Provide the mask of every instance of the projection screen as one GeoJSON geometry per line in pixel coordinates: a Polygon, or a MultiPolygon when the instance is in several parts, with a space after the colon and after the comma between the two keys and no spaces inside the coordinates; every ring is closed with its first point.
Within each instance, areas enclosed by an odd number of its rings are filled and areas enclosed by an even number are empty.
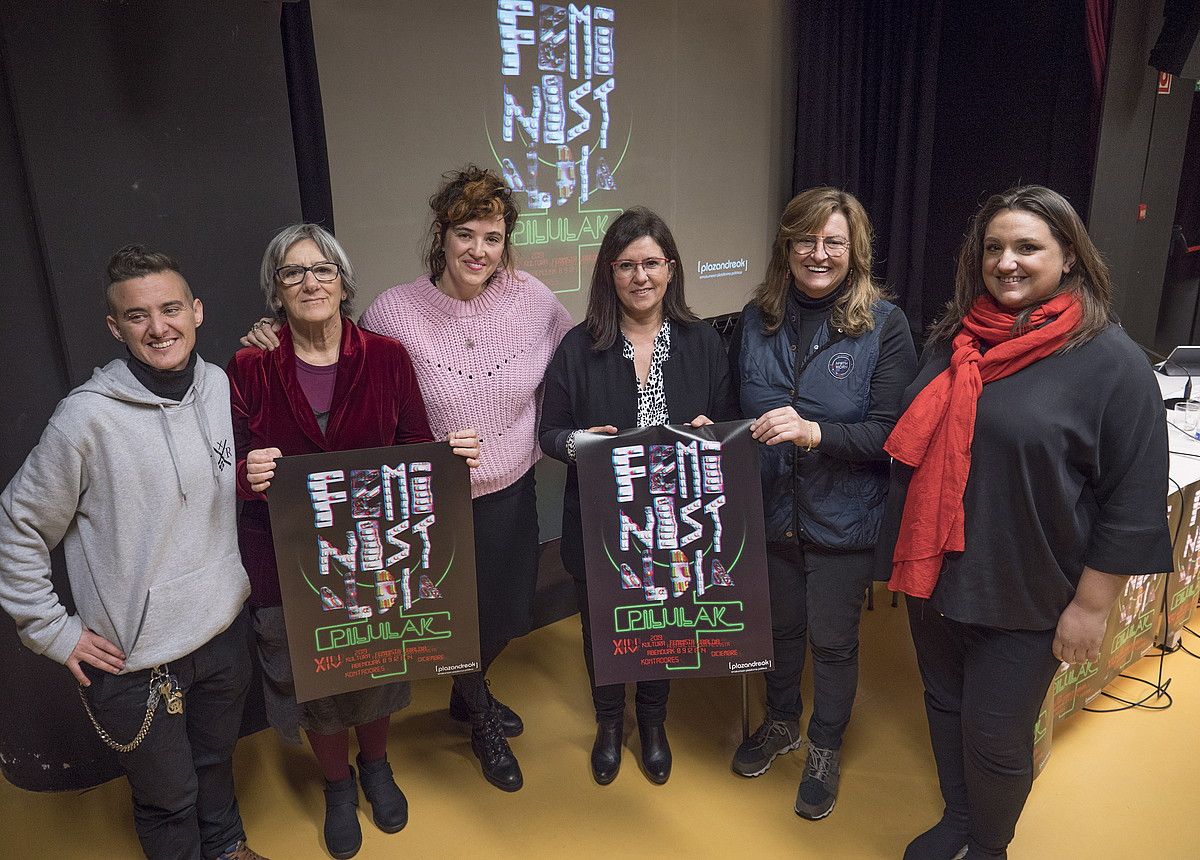
{"type": "Polygon", "coordinates": [[[606,225],[627,206],[647,205],[667,219],[681,248],[689,303],[703,317],[739,310],[765,271],[771,240],[790,180],[794,75],[788,55],[791,29],[784,2],[656,2],[652,0],[615,0],[602,4],[560,4],[513,0],[463,0],[437,3],[312,0],[311,6],[326,127],[337,233],[360,270],[359,311],[380,291],[419,276],[430,217],[427,201],[443,172],[472,162],[504,174],[523,212],[513,235],[517,264],[553,288],[577,322],[582,316],[594,257],[606,225]]]}

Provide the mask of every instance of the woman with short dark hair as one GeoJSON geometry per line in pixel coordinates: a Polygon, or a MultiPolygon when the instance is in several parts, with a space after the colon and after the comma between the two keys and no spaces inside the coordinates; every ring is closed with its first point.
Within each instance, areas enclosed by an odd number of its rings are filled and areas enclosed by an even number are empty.
{"type": "Polygon", "coordinates": [[[959,256],[953,300],[931,334],[916,378],[904,393],[905,411],[885,445],[895,459],[878,560],[890,573],[890,589],[904,592],[923,684],[926,710],[945,810],[940,821],[909,844],[905,858],[1004,857],[1033,781],[1033,729],[1048,686],[1059,664],[1097,660],[1107,617],[1128,576],[1171,570],[1172,553],[1165,513],[1168,457],[1161,397],[1145,357],[1112,317],[1109,272],[1070,203],[1051,189],[1027,185],[989,198],[974,218],[959,256]]]}

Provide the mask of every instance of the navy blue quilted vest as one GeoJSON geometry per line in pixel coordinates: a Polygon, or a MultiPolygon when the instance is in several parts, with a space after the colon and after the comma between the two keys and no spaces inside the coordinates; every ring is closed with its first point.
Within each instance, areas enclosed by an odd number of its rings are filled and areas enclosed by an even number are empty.
{"type": "MultiPolygon", "coordinates": [[[[894,306],[881,300],[874,305],[875,328],[853,339],[834,331],[832,339],[828,320],[821,326],[812,343],[802,347],[794,343],[795,332],[785,323],[772,335],[763,335],[760,311],[753,303],[744,309],[740,369],[740,406],[744,417],[753,419],[772,409],[791,404],[804,419],[820,422],[852,423],[864,420],[870,407],[870,384],[879,352],[879,331],[894,306]]],[[[775,446],[759,445],[767,541],[788,542],[798,539],[833,549],[862,549],[872,547],[877,539],[888,480],[887,460],[862,463],[845,461],[786,442],[775,446]]]]}

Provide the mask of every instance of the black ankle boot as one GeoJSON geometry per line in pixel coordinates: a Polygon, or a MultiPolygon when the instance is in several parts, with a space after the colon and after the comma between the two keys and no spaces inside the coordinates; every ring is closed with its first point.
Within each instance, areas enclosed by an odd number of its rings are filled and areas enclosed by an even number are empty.
{"type": "Polygon", "coordinates": [[[591,754],[591,767],[594,780],[601,785],[607,785],[615,779],[620,767],[622,752],[623,730],[623,719],[598,721],[595,740],[591,754]]]}
{"type": "MultiPolygon", "coordinates": [[[[524,727],[521,717],[510,707],[493,696],[490,691],[490,682],[485,682],[488,687],[487,692],[490,705],[497,715],[500,721],[504,733],[507,738],[517,737],[523,733],[524,727]]],[[[457,687],[452,687],[449,703],[449,713],[451,718],[458,722],[470,722],[470,707],[460,693],[457,687]]]]}
{"type": "Polygon", "coordinates": [[[904,860],[957,860],[965,855],[969,837],[969,827],[965,820],[947,814],[932,827],[912,840],[905,849],[904,860]]]}
{"type": "Polygon", "coordinates": [[[641,744],[641,761],[645,772],[650,781],[656,784],[663,784],[669,779],[671,769],[672,758],[664,723],[660,722],[655,724],[639,724],[639,732],[641,744]]]}
{"type": "Polygon", "coordinates": [[[362,762],[361,755],[357,758],[360,785],[372,809],[372,819],[376,827],[387,833],[395,833],[402,829],[408,821],[408,803],[406,797],[395,782],[390,764],[386,758],[373,762],[362,762]]]}
{"type": "Polygon", "coordinates": [[[325,781],[324,789],[326,806],[324,826],[324,836],[328,853],[339,860],[346,860],[357,854],[362,844],[361,830],[357,816],[358,796],[358,789],[353,768],[351,768],[349,778],[335,782],[325,781]]]}
{"type": "Polygon", "coordinates": [[[480,762],[483,774],[490,783],[502,790],[511,792],[519,790],[523,785],[523,777],[518,763],[510,748],[497,715],[494,711],[490,710],[482,713],[471,715],[471,744],[473,753],[480,762]]]}
{"type": "Polygon", "coordinates": [[[523,733],[524,727],[521,717],[510,707],[492,695],[489,688],[489,697],[493,711],[499,720],[503,732],[507,738],[517,737],[523,733]]]}

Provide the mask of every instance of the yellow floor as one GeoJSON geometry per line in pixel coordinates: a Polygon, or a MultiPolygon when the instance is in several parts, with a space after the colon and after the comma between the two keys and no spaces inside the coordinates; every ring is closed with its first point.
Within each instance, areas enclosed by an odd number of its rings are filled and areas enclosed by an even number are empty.
{"type": "MultiPolygon", "coordinates": [[[[524,716],[528,731],[512,743],[524,769],[526,788],[512,795],[495,790],[480,777],[465,731],[449,720],[444,707],[450,684],[440,679],[415,685],[414,704],[393,721],[389,754],[411,805],[411,822],[399,835],[382,834],[363,815],[364,845],[358,857],[774,857],[898,858],[906,841],[937,819],[941,809],[920,701],[918,682],[902,609],[890,609],[881,590],[879,608],[864,615],[863,671],[855,717],[845,741],[841,793],[834,813],[819,823],[796,818],[791,807],[804,760],[798,752],[781,758],[764,777],[747,781],[730,773],[729,758],[740,737],[741,683],[732,679],[676,682],[668,725],[674,756],[674,773],[666,786],[652,786],[636,767],[636,729],[627,745],[622,771],[612,785],[599,788],[590,778],[587,758],[594,732],[574,617],[513,643],[494,669],[493,689],[524,716]]],[[[1165,661],[1175,705],[1167,711],[1079,715],[1058,728],[1048,769],[1037,781],[1010,852],[1013,858],[1192,858],[1200,856],[1196,816],[1200,790],[1200,662],[1181,652],[1165,661]]],[[[23,792],[0,780],[0,857],[115,858],[140,856],[131,825],[128,792],[123,779],[80,794],[43,795],[23,792]]],[[[241,742],[237,754],[239,798],[253,847],[273,859],[326,857],[320,838],[322,797],[320,781],[307,750],[287,749],[267,730],[241,742]]],[[[752,717],[760,716],[761,678],[751,683],[752,717]]],[[[1135,673],[1153,678],[1158,662],[1144,658],[1135,673]]],[[[1141,695],[1132,683],[1119,680],[1117,688],[1141,695]]],[[[1185,634],[1185,643],[1200,651],[1200,641],[1185,634]]]]}

